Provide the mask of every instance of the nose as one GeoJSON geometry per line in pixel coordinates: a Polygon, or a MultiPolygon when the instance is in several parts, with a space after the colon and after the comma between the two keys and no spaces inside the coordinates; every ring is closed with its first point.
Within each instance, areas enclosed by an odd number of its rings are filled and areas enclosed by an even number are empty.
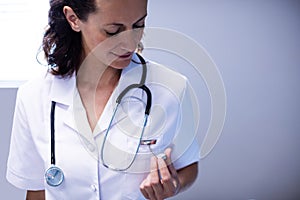
{"type": "Polygon", "coordinates": [[[120,46],[123,51],[131,52],[135,51],[138,45],[139,44],[143,34],[143,29],[131,29],[129,30],[123,31],[120,35],[120,42],[121,40],[120,46]]]}

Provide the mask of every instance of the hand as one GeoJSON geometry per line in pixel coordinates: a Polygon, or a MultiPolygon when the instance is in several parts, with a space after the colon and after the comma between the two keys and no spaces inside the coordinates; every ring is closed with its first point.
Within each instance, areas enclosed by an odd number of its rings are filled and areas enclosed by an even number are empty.
{"type": "Polygon", "coordinates": [[[152,200],[162,200],[169,197],[176,195],[179,191],[180,189],[180,185],[177,172],[173,165],[172,165],[170,156],[171,154],[171,150],[172,149],[168,148],[164,151],[167,157],[166,161],[161,158],[158,158],[154,156],[151,159],[151,170],[149,174],[145,180],[141,183],[140,188],[141,191],[145,198],[152,200]]]}

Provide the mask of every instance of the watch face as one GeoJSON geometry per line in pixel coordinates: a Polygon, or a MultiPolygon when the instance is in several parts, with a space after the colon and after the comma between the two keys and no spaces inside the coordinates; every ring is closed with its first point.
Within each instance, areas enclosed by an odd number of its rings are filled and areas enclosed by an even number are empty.
{"type": "Polygon", "coordinates": [[[46,172],[45,174],[45,178],[48,185],[53,186],[55,187],[60,185],[63,181],[64,180],[64,176],[62,170],[59,168],[55,166],[51,166],[46,172]]]}

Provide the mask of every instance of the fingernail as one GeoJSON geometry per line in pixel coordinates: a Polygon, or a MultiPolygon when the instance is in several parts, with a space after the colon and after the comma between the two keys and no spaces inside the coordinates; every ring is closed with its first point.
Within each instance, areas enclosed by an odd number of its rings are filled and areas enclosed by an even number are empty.
{"type": "Polygon", "coordinates": [[[166,154],[162,153],[161,153],[157,155],[157,158],[162,158],[160,159],[166,160],[167,158],[166,154]]]}

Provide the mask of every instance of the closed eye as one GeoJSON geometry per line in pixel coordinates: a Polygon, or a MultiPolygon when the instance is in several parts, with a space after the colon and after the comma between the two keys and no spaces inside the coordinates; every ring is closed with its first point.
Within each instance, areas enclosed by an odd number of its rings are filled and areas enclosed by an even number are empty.
{"type": "Polygon", "coordinates": [[[141,24],[143,25],[133,25],[133,29],[144,28],[145,26],[145,24],[141,24]]]}
{"type": "MultiPolygon", "coordinates": [[[[118,29],[115,31],[105,30],[106,35],[109,36],[113,36],[118,34],[123,31],[122,30],[122,29],[126,29],[123,24],[118,23],[114,23],[112,24],[107,24],[110,26],[118,26],[118,29]]],[[[138,19],[136,23],[132,25],[132,29],[137,29],[144,28],[145,26],[145,19],[147,15],[147,14],[145,15],[141,18],[139,20],[138,19]]]]}
{"type": "Polygon", "coordinates": [[[120,34],[120,28],[118,28],[118,30],[113,32],[107,31],[105,31],[108,36],[113,36],[118,34],[119,32],[120,34]]]}
{"type": "MultiPolygon", "coordinates": [[[[121,28],[116,29],[118,30],[112,32],[110,31],[105,30],[106,35],[109,36],[114,36],[120,33],[121,32],[121,28]]],[[[145,24],[141,24],[143,25],[133,25],[133,29],[138,29],[146,27],[145,26],[145,24]]]]}

